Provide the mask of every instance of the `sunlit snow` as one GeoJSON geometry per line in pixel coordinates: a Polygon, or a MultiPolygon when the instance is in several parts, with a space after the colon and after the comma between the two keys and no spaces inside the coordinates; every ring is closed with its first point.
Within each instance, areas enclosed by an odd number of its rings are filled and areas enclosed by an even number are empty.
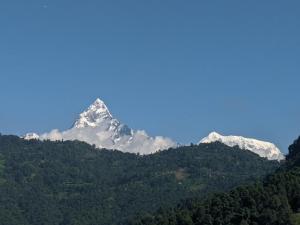
{"type": "Polygon", "coordinates": [[[150,137],[144,130],[132,130],[126,125],[121,123],[112,116],[104,102],[98,98],[93,104],[89,106],[87,110],[81,113],[71,129],[64,131],[60,131],[56,129],[53,130],[48,133],[40,134],[30,133],[25,135],[23,139],[60,140],[77,140],[84,141],[90,144],[94,144],[100,148],[115,149],[127,152],[143,154],[148,154],[153,153],[159,150],[162,150],[177,146],[177,144],[169,138],[163,137],[162,136],[150,137]]]}
{"type": "Polygon", "coordinates": [[[199,143],[205,143],[220,142],[226,145],[231,147],[235,146],[239,146],[242,149],[249,150],[257,154],[262,157],[265,157],[272,160],[280,160],[284,159],[284,156],[280,151],[274,144],[267,142],[249,138],[247,138],[240,136],[221,136],[223,135],[216,133],[218,132],[212,132],[206,137],[202,139],[199,143]]]}

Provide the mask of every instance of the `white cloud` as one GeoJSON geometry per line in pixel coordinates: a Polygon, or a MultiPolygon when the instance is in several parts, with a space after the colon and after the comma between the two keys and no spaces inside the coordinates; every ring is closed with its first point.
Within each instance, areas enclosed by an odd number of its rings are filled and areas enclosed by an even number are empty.
{"type": "Polygon", "coordinates": [[[148,154],[153,153],[159,150],[162,150],[177,146],[176,143],[169,138],[163,137],[162,136],[150,137],[145,131],[141,130],[133,131],[131,135],[125,135],[115,138],[115,131],[108,130],[104,130],[99,127],[87,127],[83,128],[72,128],[68,130],[60,132],[59,130],[55,129],[48,133],[41,134],[39,138],[42,140],[78,140],[86,142],[90,144],[94,144],[100,148],[115,149],[127,152],[143,154],[148,154]]]}

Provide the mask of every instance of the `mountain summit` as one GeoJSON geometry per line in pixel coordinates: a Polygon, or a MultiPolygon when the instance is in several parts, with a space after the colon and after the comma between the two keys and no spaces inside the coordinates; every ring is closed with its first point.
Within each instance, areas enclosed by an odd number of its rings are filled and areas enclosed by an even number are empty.
{"type": "Polygon", "coordinates": [[[24,136],[24,139],[59,140],[79,140],[84,141],[90,144],[94,144],[100,148],[115,149],[127,152],[145,154],[153,153],[159,150],[162,150],[178,146],[175,142],[168,138],[162,137],[161,136],[151,137],[143,130],[133,130],[113,117],[108,108],[103,101],[98,98],[85,110],[81,113],[73,125],[72,128],[64,131],[60,131],[56,129],[50,132],[39,135],[35,133],[29,133],[24,136]]]}
{"type": "Polygon", "coordinates": [[[250,138],[246,138],[241,136],[224,136],[216,132],[211,132],[208,136],[200,140],[199,144],[201,143],[205,143],[220,142],[226,145],[231,147],[236,146],[240,147],[242,149],[251,151],[259,155],[259,156],[267,158],[271,160],[281,160],[285,158],[284,156],[277,147],[273,144],[269,142],[262,141],[250,138]]]}
{"type": "Polygon", "coordinates": [[[113,118],[104,102],[98,98],[97,98],[93,104],[88,107],[88,109],[80,114],[79,119],[76,120],[73,127],[77,128],[90,127],[95,127],[105,120],[109,120],[113,118]]]}

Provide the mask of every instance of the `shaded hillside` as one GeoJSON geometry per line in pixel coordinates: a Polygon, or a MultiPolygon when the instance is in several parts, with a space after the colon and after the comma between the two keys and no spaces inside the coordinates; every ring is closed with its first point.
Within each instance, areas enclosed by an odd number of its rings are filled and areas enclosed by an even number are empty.
{"type": "Polygon", "coordinates": [[[167,150],[152,155],[142,156],[116,151],[102,150],[97,149],[85,143],[76,141],[56,142],[31,140],[27,141],[14,136],[0,136],[0,225],[92,225],[117,224],[130,218],[137,214],[152,213],[160,207],[168,207],[177,203],[183,199],[197,196],[201,198],[206,196],[210,193],[226,191],[239,184],[262,177],[278,169],[279,163],[275,161],[268,161],[248,151],[228,147],[220,143],[204,144],[167,150]]]}
{"type": "Polygon", "coordinates": [[[134,220],[131,224],[138,225],[199,225],[197,224],[206,225],[300,225],[300,137],[289,147],[289,154],[287,157],[287,161],[280,170],[269,176],[262,182],[246,186],[239,187],[227,193],[217,194],[204,201],[198,198],[191,199],[183,202],[175,208],[171,209],[164,208],[153,215],[145,214],[141,217],[134,220]]]}

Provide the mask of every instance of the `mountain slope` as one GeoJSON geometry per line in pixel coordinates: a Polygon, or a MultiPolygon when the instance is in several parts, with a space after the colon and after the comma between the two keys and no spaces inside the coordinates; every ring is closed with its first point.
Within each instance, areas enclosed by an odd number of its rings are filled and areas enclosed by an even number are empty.
{"type": "Polygon", "coordinates": [[[53,130],[50,132],[39,135],[31,132],[23,137],[27,140],[31,139],[52,140],[77,140],[84,141],[90,144],[94,144],[100,148],[115,149],[127,152],[143,154],[147,154],[177,146],[175,142],[170,139],[161,136],[151,137],[144,131],[140,130],[135,131],[129,128],[127,125],[123,124],[112,116],[104,102],[98,98],[93,104],[88,107],[88,109],[81,113],[79,117],[75,122],[72,128],[65,131],[53,130]]]}
{"type": "Polygon", "coordinates": [[[300,225],[300,137],[289,147],[289,154],[286,161],[279,170],[277,170],[274,174],[269,176],[262,182],[250,185],[238,187],[227,193],[216,194],[205,200],[198,198],[193,198],[183,202],[175,208],[171,209],[166,208],[162,209],[153,215],[146,214],[143,216],[134,220],[129,224],[134,225],[210,225],[214,224],[223,225],[300,225]]]}
{"type": "Polygon", "coordinates": [[[232,147],[237,145],[238,146],[242,149],[248,150],[253,152],[259,155],[259,156],[267,158],[271,160],[283,160],[285,157],[275,145],[271,143],[254,139],[242,137],[243,136],[223,136],[215,132],[212,132],[206,137],[202,139],[199,143],[207,143],[220,142],[228,146],[232,147]]]}
{"type": "Polygon", "coordinates": [[[116,151],[99,150],[85,143],[77,141],[43,141],[33,140],[27,141],[14,136],[0,136],[0,224],[11,225],[73,225],[118,224],[139,213],[153,212],[160,207],[167,207],[177,203],[183,199],[197,196],[201,198],[213,192],[226,191],[239,184],[260,178],[273,171],[280,165],[277,161],[269,161],[259,157],[251,152],[229,147],[220,143],[204,144],[197,146],[182,147],[144,156],[116,151]]]}

